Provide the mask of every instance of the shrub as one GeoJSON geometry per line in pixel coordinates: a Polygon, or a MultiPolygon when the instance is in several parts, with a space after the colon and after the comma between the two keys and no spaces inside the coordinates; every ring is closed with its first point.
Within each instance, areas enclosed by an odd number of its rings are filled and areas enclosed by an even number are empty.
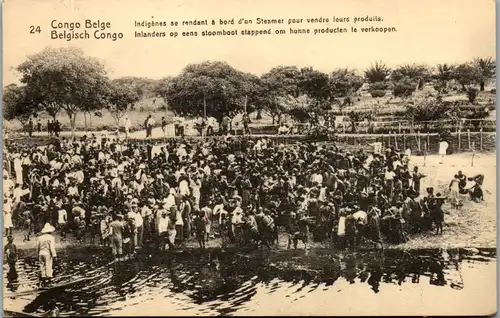
{"type": "Polygon", "coordinates": [[[411,96],[416,89],[416,85],[408,78],[404,78],[401,80],[396,82],[393,89],[393,94],[395,97],[399,97],[406,98],[411,96]]]}
{"type": "Polygon", "coordinates": [[[478,95],[479,91],[478,89],[474,88],[468,88],[467,91],[467,95],[470,103],[474,104],[478,95]]]}
{"type": "Polygon", "coordinates": [[[371,90],[370,93],[373,98],[377,98],[385,96],[386,92],[385,90],[371,90]]]}

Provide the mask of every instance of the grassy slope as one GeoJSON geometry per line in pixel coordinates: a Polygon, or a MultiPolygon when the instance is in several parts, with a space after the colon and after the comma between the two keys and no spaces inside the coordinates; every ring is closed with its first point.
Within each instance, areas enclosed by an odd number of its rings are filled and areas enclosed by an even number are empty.
{"type": "MultiPolygon", "coordinates": [[[[345,112],[356,111],[369,111],[376,107],[378,113],[387,114],[393,112],[403,112],[406,101],[392,96],[389,92],[386,96],[379,98],[372,98],[368,93],[363,91],[360,96],[355,98],[353,106],[344,107],[345,112]]],[[[138,103],[128,114],[134,129],[141,128],[147,116],[151,113],[158,123],[162,116],[167,116],[167,119],[174,117],[172,112],[161,109],[165,104],[162,98],[145,98],[138,103]]],[[[92,116],[91,123],[87,116],[87,123],[91,131],[111,130],[116,126],[115,121],[107,110],[102,110],[102,117],[92,116]]],[[[255,120],[255,114],[250,115],[253,121],[251,125],[268,125],[272,123],[272,119],[263,112],[263,118],[260,120],[255,120]]],[[[9,121],[4,120],[3,124],[5,129],[17,131],[21,129],[21,125],[17,120],[9,121]]],[[[494,100],[495,96],[488,92],[481,92],[478,98],[479,103],[484,103],[494,100]]],[[[64,112],[60,112],[57,117],[65,129],[69,130],[70,126],[68,117],[64,112]]],[[[83,131],[85,127],[85,120],[83,114],[78,114],[76,122],[76,130],[83,131]]],[[[43,113],[38,116],[45,128],[48,119],[52,118],[46,114],[43,113]]],[[[448,96],[445,98],[458,99],[466,99],[466,95],[455,93],[448,96]]],[[[428,93],[435,93],[432,88],[425,87],[423,91],[415,93],[415,95],[424,95],[428,93]]],[[[392,120],[385,116],[381,120],[392,120]]]]}

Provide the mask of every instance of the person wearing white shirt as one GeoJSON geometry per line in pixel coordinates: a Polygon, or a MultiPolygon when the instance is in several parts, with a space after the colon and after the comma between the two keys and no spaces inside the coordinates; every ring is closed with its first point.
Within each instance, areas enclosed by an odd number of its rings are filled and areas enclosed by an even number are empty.
{"type": "Polygon", "coordinates": [[[449,144],[444,140],[442,138],[439,144],[439,154],[441,157],[440,165],[441,164],[444,162],[444,157],[446,156],[447,150],[449,146],[449,144]]]}
{"type": "Polygon", "coordinates": [[[125,116],[124,125],[126,137],[128,140],[129,136],[129,135],[131,124],[130,120],[128,116],[125,116]]]}
{"type": "Polygon", "coordinates": [[[169,191],[169,195],[167,196],[166,201],[164,206],[167,211],[169,211],[172,206],[176,205],[175,195],[176,193],[175,189],[171,188],[169,191]]]}
{"type": "Polygon", "coordinates": [[[206,135],[209,136],[213,135],[214,131],[214,127],[215,127],[217,120],[213,117],[211,116],[207,118],[207,131],[206,135]]]}
{"type": "Polygon", "coordinates": [[[30,193],[30,190],[28,189],[23,189],[21,184],[19,184],[14,188],[13,193],[14,201],[16,204],[20,202],[25,195],[30,193]]]}
{"type": "Polygon", "coordinates": [[[373,153],[377,154],[381,154],[382,150],[382,143],[377,141],[378,142],[375,142],[370,144],[373,148],[373,153]]]}
{"type": "Polygon", "coordinates": [[[69,186],[67,190],[67,193],[68,197],[79,197],[79,193],[78,188],[74,183],[73,185],[69,186]]]}
{"type": "Polygon", "coordinates": [[[190,195],[189,183],[188,182],[186,179],[183,179],[183,180],[179,182],[179,192],[181,195],[188,196],[190,195]]]}
{"type": "Polygon", "coordinates": [[[386,187],[387,194],[390,200],[392,200],[393,193],[394,187],[394,182],[393,182],[395,175],[394,171],[390,170],[388,169],[390,168],[386,168],[386,170],[384,174],[384,176],[386,187]]]}
{"type": "Polygon", "coordinates": [[[84,181],[85,177],[83,172],[81,168],[79,168],[74,174],[74,178],[75,178],[78,184],[82,184],[84,181]]]}
{"type": "Polygon", "coordinates": [[[4,197],[8,196],[8,194],[12,193],[13,190],[15,185],[13,181],[9,178],[7,177],[9,176],[4,174],[3,179],[3,193],[4,197]]]}
{"type": "Polygon", "coordinates": [[[322,185],[323,181],[323,176],[318,172],[314,174],[313,174],[311,178],[311,180],[313,184],[315,183],[319,185],[322,185]]]}
{"type": "Polygon", "coordinates": [[[137,229],[137,242],[136,247],[141,247],[143,242],[144,224],[144,221],[142,216],[141,213],[136,212],[134,216],[135,224],[135,225],[137,229]]]}
{"type": "Polygon", "coordinates": [[[186,151],[185,146],[183,143],[177,150],[177,153],[176,153],[179,158],[186,157],[188,156],[186,155],[188,155],[186,151]]]}
{"type": "Polygon", "coordinates": [[[14,164],[14,169],[16,176],[16,183],[22,184],[23,182],[23,176],[22,161],[19,154],[17,154],[15,155],[14,164]]]}

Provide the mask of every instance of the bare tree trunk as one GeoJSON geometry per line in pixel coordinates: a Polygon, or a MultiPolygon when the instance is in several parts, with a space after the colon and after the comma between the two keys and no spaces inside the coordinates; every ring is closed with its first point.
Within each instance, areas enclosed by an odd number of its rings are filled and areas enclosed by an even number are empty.
{"type": "Polygon", "coordinates": [[[87,119],[86,112],[83,112],[84,118],[85,133],[86,132],[88,132],[87,121],[87,119]]]}
{"type": "Polygon", "coordinates": [[[76,112],[68,112],[68,115],[70,119],[71,132],[71,136],[73,140],[75,138],[75,134],[76,118],[76,112]]]}

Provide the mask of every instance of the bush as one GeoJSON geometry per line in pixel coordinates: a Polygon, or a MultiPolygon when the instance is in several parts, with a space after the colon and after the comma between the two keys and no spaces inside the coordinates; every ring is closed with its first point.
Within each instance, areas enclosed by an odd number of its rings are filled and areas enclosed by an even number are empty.
{"type": "Polygon", "coordinates": [[[377,98],[382,97],[386,95],[386,91],[384,90],[371,90],[370,93],[373,98],[377,98]]]}
{"type": "Polygon", "coordinates": [[[403,79],[395,83],[393,90],[393,94],[395,97],[399,97],[406,98],[411,96],[416,89],[416,85],[410,79],[406,78],[403,79]]]}
{"type": "Polygon", "coordinates": [[[389,86],[389,84],[385,82],[377,82],[372,84],[371,84],[369,89],[370,91],[375,90],[386,90],[389,86]]]}
{"type": "Polygon", "coordinates": [[[474,88],[468,88],[467,91],[467,95],[470,103],[474,104],[478,95],[479,91],[478,89],[474,88]]]}

